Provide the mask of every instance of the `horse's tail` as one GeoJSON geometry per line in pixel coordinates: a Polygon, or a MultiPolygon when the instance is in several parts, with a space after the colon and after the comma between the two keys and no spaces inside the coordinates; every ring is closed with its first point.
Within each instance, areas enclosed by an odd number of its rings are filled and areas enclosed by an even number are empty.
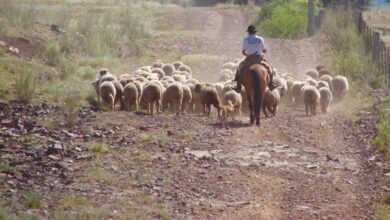
{"type": "Polygon", "coordinates": [[[253,102],[254,108],[254,112],[255,116],[259,115],[260,114],[261,104],[262,106],[261,94],[260,81],[259,74],[255,71],[257,70],[251,70],[252,77],[253,81],[253,86],[254,98],[253,102]]]}

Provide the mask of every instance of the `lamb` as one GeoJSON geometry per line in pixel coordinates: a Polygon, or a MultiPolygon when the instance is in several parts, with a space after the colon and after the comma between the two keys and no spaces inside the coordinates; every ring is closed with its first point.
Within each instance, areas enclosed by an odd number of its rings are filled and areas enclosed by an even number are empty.
{"type": "Polygon", "coordinates": [[[127,111],[130,111],[132,108],[137,109],[138,109],[138,89],[135,83],[129,83],[124,87],[123,92],[123,102],[124,106],[123,109],[127,111]]]}
{"type": "Polygon", "coordinates": [[[181,110],[184,114],[185,113],[187,108],[192,102],[193,96],[192,98],[192,93],[190,87],[186,85],[182,85],[183,93],[183,97],[182,101],[181,110]]]}
{"type": "Polygon", "coordinates": [[[302,96],[304,101],[306,113],[306,116],[309,116],[309,110],[310,108],[310,113],[315,116],[316,114],[316,107],[320,100],[320,94],[316,87],[315,87],[311,85],[304,85],[301,90],[302,96]]]}
{"type": "Polygon", "coordinates": [[[172,64],[175,68],[177,71],[179,67],[185,64],[181,61],[176,61],[173,63],[172,64]]]}
{"type": "Polygon", "coordinates": [[[336,76],[332,81],[332,89],[333,95],[335,99],[335,100],[340,101],[344,96],[349,89],[349,86],[347,78],[343,76],[336,76]]]}
{"type": "Polygon", "coordinates": [[[166,76],[172,76],[173,72],[175,72],[175,67],[171,64],[165,64],[162,68],[162,69],[164,72],[166,76]]]}
{"type": "Polygon", "coordinates": [[[179,83],[176,83],[169,85],[165,91],[162,98],[162,103],[163,109],[166,109],[168,107],[168,103],[170,106],[175,112],[178,116],[180,114],[183,97],[183,91],[182,87],[179,83]]]}
{"type": "Polygon", "coordinates": [[[262,109],[265,116],[268,117],[267,110],[272,113],[273,116],[277,116],[276,115],[278,109],[278,106],[280,102],[281,96],[279,90],[275,89],[271,91],[267,88],[265,92],[264,97],[262,109]]]}
{"type": "Polygon", "coordinates": [[[216,89],[213,85],[209,84],[196,84],[195,87],[195,92],[196,96],[198,96],[203,107],[204,112],[208,117],[210,116],[211,106],[212,104],[217,110],[218,114],[218,118],[220,118],[220,109],[221,111],[220,102],[218,97],[218,93],[216,89]]]}
{"type": "Polygon", "coordinates": [[[320,100],[321,108],[322,113],[327,113],[329,104],[332,100],[332,93],[329,88],[325,87],[323,87],[319,89],[320,96],[320,100]]]}
{"type": "Polygon", "coordinates": [[[318,71],[315,69],[308,69],[305,73],[305,75],[312,77],[314,79],[318,78],[319,76],[318,71]]]}
{"type": "Polygon", "coordinates": [[[99,86],[99,88],[100,100],[102,100],[102,103],[109,106],[110,111],[114,110],[115,106],[114,106],[116,94],[116,90],[114,85],[112,82],[108,81],[104,82],[99,86]]]}
{"type": "Polygon", "coordinates": [[[152,115],[154,115],[154,110],[156,106],[157,108],[157,113],[159,113],[161,109],[162,88],[160,85],[154,82],[149,82],[143,89],[141,99],[141,103],[147,108],[147,112],[152,115]]]}
{"type": "Polygon", "coordinates": [[[233,105],[234,109],[234,114],[239,115],[237,116],[241,117],[242,99],[242,95],[233,90],[230,91],[226,92],[223,96],[223,103],[224,105],[228,105],[229,102],[233,105]]]}
{"type": "Polygon", "coordinates": [[[223,107],[222,105],[221,112],[221,123],[224,125],[228,117],[232,117],[233,121],[234,120],[234,116],[235,112],[234,111],[234,107],[231,101],[229,99],[228,101],[223,107]]]}

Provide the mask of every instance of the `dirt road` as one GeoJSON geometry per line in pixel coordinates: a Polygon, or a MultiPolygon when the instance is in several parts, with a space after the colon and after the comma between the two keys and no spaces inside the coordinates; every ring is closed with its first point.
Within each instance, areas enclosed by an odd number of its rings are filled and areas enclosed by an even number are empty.
{"type": "MultiPolygon", "coordinates": [[[[180,116],[159,115],[154,117],[146,115],[123,112],[102,113],[82,112],[82,124],[73,130],[64,130],[60,127],[47,132],[58,135],[67,153],[58,155],[64,162],[59,165],[53,162],[57,170],[49,170],[45,178],[32,178],[25,183],[20,183],[19,187],[32,186],[47,198],[45,202],[51,210],[64,210],[69,214],[89,211],[88,216],[94,218],[105,218],[110,217],[128,219],[128,215],[135,219],[225,219],[373,219],[378,187],[376,172],[368,164],[367,159],[371,151],[368,135],[360,134],[365,127],[361,128],[333,110],[339,106],[332,106],[329,114],[320,114],[315,117],[306,117],[303,109],[282,105],[277,116],[273,118],[262,118],[261,128],[248,126],[248,117],[244,116],[239,121],[229,123],[227,128],[220,127],[215,115],[209,118],[196,114],[180,116]],[[86,150],[97,143],[105,147],[92,147],[92,151],[86,150]]],[[[203,34],[188,44],[191,52],[217,55],[223,54],[232,59],[240,57],[240,43],[249,19],[241,11],[233,9],[183,8],[171,14],[175,27],[191,30],[201,30],[203,34]]],[[[279,70],[299,74],[321,62],[321,54],[315,38],[296,40],[265,39],[269,49],[269,58],[279,70]]],[[[58,111],[44,111],[42,115],[31,115],[32,119],[44,122],[48,118],[55,117],[58,111]]],[[[31,168],[29,172],[43,172],[31,168]]],[[[10,141],[17,138],[7,136],[10,141]]]]}

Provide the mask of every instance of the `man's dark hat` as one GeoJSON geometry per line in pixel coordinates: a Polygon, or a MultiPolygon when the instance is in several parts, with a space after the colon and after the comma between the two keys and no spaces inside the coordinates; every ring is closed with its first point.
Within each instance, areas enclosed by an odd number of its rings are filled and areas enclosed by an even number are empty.
{"type": "Polygon", "coordinates": [[[249,25],[246,31],[250,33],[256,33],[257,31],[255,26],[253,25],[249,25]]]}

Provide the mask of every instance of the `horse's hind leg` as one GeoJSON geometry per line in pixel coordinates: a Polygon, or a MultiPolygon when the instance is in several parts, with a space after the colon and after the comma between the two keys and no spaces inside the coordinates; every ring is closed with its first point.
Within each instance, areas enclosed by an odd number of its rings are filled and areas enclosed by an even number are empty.
{"type": "Polygon", "coordinates": [[[253,105],[251,101],[252,100],[248,100],[249,104],[250,118],[250,122],[253,126],[254,122],[254,114],[253,105]]]}

